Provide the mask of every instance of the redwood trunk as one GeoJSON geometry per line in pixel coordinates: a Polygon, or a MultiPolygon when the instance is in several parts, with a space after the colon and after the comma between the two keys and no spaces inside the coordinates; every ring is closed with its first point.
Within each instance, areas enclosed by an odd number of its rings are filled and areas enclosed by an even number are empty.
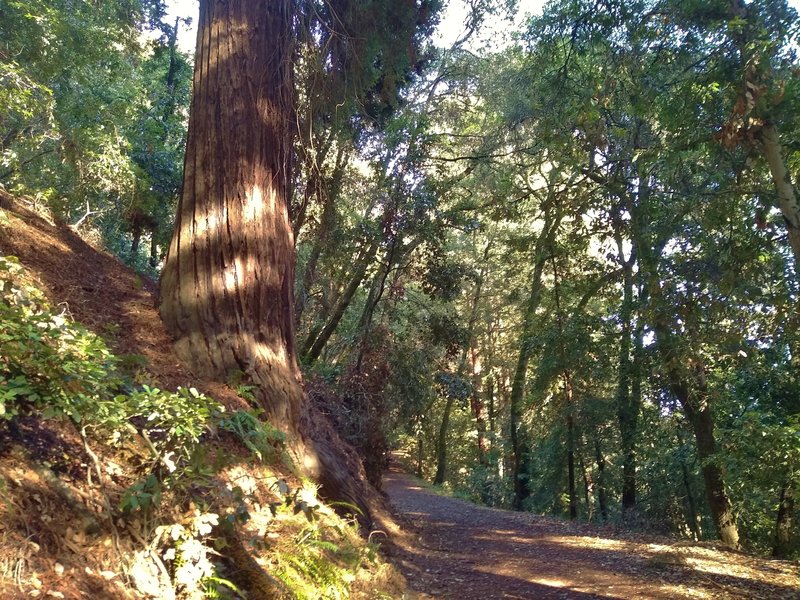
{"type": "Polygon", "coordinates": [[[244,372],[253,383],[257,400],[272,423],[290,433],[291,450],[305,474],[316,479],[324,496],[359,506],[361,525],[369,525],[370,515],[364,503],[366,492],[358,475],[358,460],[338,442],[328,423],[304,404],[296,358],[293,316],[294,244],[288,209],[292,138],[292,3],[287,0],[254,3],[249,0],[201,0],[192,100],[184,172],[184,185],[176,216],[176,223],[161,280],[160,310],[163,321],[176,340],[176,352],[194,373],[224,381],[234,372],[244,372]],[[310,443],[299,435],[301,429],[314,435],[310,443]]]}
{"type": "Polygon", "coordinates": [[[161,280],[161,316],[176,339],[176,351],[198,373],[224,379],[235,371],[245,372],[260,388],[260,400],[272,421],[293,430],[298,422],[302,396],[296,364],[293,319],[294,244],[288,209],[291,161],[292,59],[291,2],[256,3],[245,0],[201,1],[194,78],[194,87],[186,153],[183,191],[176,215],[176,225],[161,280]]]}

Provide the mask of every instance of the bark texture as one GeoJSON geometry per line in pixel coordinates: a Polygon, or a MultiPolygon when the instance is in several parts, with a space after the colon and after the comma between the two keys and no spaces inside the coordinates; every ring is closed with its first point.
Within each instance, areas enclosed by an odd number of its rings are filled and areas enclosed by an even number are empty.
{"type": "Polygon", "coordinates": [[[194,372],[223,381],[240,371],[253,383],[257,400],[272,423],[290,433],[291,450],[304,473],[321,483],[321,495],[357,506],[362,526],[372,523],[365,501],[367,489],[358,476],[363,470],[323,417],[304,401],[296,355],[293,312],[294,237],[289,214],[293,120],[292,60],[293,56],[292,1],[253,2],[249,0],[201,0],[192,100],[185,163],[183,191],[177,212],[175,228],[161,280],[160,310],[163,321],[176,340],[176,353],[194,372]]]}
{"type": "Polygon", "coordinates": [[[245,373],[262,389],[261,400],[270,418],[287,427],[298,423],[302,395],[295,358],[293,308],[294,247],[288,208],[291,163],[292,67],[291,3],[284,0],[263,4],[239,0],[203,0],[201,6],[183,191],[176,218],[175,230],[162,276],[160,309],[163,320],[175,337],[178,355],[197,372],[224,379],[237,370],[245,373]]]}

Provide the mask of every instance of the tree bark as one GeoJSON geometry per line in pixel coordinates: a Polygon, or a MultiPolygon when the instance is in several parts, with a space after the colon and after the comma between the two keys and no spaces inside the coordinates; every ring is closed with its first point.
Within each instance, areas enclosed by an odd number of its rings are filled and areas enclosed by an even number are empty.
{"type": "MultiPolygon", "coordinates": [[[[496,419],[495,400],[495,389],[494,378],[491,374],[487,379],[486,384],[486,389],[488,404],[488,430],[490,434],[494,434],[496,430],[495,423],[496,419]]],[[[494,440],[493,436],[491,440],[494,440]]]]}
{"type": "Polygon", "coordinates": [[[422,478],[423,476],[424,448],[423,444],[424,438],[423,432],[420,430],[417,434],[417,452],[415,474],[417,477],[422,478]]]}
{"type": "Polygon", "coordinates": [[[791,480],[787,480],[781,488],[777,516],[772,556],[779,558],[787,558],[790,554],[792,550],[792,534],[795,506],[795,500],[794,489],[791,480]]]}
{"type": "Polygon", "coordinates": [[[768,163],[777,194],[779,207],[787,228],[788,239],[794,258],[795,277],[800,281],[800,206],[788,171],[783,158],[783,153],[777,129],[774,124],[768,123],[762,127],[759,136],[765,159],[768,163]]]}
{"type": "Polygon", "coordinates": [[[176,352],[194,373],[224,381],[234,372],[244,372],[253,383],[256,400],[272,423],[290,434],[291,449],[303,472],[322,484],[321,495],[358,505],[363,527],[372,521],[364,500],[366,492],[351,459],[328,425],[305,404],[296,359],[293,312],[294,258],[293,234],[288,210],[291,184],[293,103],[292,69],[293,49],[293,3],[289,0],[260,3],[247,0],[201,0],[191,108],[184,171],[184,184],[176,216],[176,223],[161,280],[160,312],[165,325],[175,338],[176,352]],[[303,441],[300,431],[313,434],[313,439],[303,441]]]}
{"type": "Polygon", "coordinates": [[[298,423],[302,395],[296,362],[293,317],[294,242],[288,212],[289,186],[291,179],[292,51],[291,4],[288,0],[261,4],[241,0],[201,2],[192,102],[184,172],[184,188],[177,212],[175,229],[161,280],[161,317],[176,338],[176,352],[197,372],[225,379],[234,371],[246,372],[261,388],[260,400],[269,417],[286,428],[298,423]]]}

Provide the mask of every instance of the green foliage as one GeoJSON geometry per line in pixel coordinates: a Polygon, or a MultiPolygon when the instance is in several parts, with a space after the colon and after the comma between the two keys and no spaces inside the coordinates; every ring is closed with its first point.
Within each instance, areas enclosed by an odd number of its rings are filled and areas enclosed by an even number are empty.
{"type": "Polygon", "coordinates": [[[278,555],[275,574],[298,600],[314,600],[321,597],[344,600],[350,596],[349,590],[357,572],[365,562],[374,562],[377,557],[376,548],[371,544],[362,545],[358,539],[354,524],[352,531],[347,531],[339,526],[321,523],[310,523],[295,536],[292,552],[278,555]]]}
{"type": "Polygon", "coordinates": [[[285,434],[275,428],[268,422],[264,421],[259,418],[260,411],[254,410],[239,410],[218,420],[216,425],[221,429],[235,434],[244,445],[262,462],[269,462],[279,454],[285,441],[285,434]]]}
{"type": "Polygon", "coordinates": [[[3,0],[0,4],[0,39],[0,103],[4,108],[0,118],[0,185],[43,201],[59,221],[82,222],[85,231],[94,231],[109,249],[139,269],[153,274],[167,243],[173,211],[182,176],[182,158],[191,74],[187,58],[174,51],[174,37],[144,46],[139,45],[140,28],[171,29],[158,21],[163,12],[160,0],[111,0],[96,6],[89,2],[3,0]],[[152,242],[152,257],[141,247],[132,249],[132,241],[143,237],[152,242]]]}
{"type": "MultiPolygon", "coordinates": [[[[102,339],[74,322],[64,313],[53,313],[39,289],[25,282],[23,269],[14,257],[0,257],[0,413],[3,419],[11,420],[21,413],[37,412],[44,418],[66,418],[83,432],[106,438],[113,444],[127,444],[133,435],[141,435],[148,445],[154,464],[164,468],[174,482],[188,472],[196,473],[196,455],[202,435],[222,411],[222,407],[193,388],[180,388],[174,393],[146,386],[133,387],[118,368],[120,360],[112,354],[102,339]]],[[[128,509],[146,508],[159,498],[162,481],[151,474],[128,490],[122,505],[128,509]]]]}
{"type": "MultiPolygon", "coordinates": [[[[0,414],[6,419],[11,419],[21,411],[28,411],[34,408],[42,410],[45,418],[67,416],[79,425],[93,410],[93,398],[108,398],[122,382],[116,375],[115,359],[101,339],[75,323],[64,313],[54,313],[50,309],[40,291],[22,280],[23,270],[14,257],[0,257],[0,321],[3,325],[0,335],[0,414]]],[[[95,425],[91,417],[88,425],[95,425]]]]}
{"type": "MultiPolygon", "coordinates": [[[[179,388],[175,393],[145,386],[128,394],[116,396],[113,400],[120,407],[124,407],[123,418],[141,422],[141,431],[147,435],[152,449],[171,472],[175,470],[175,464],[190,459],[208,426],[224,409],[216,402],[193,388],[179,388]]],[[[110,414],[108,418],[102,419],[101,424],[109,423],[114,418],[119,418],[110,414]]]]}

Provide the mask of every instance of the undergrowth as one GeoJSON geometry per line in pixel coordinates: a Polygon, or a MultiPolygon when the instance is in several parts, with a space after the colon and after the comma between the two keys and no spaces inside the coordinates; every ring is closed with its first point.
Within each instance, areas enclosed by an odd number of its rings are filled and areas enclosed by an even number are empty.
{"type": "MultiPolygon", "coordinates": [[[[115,357],[102,338],[73,321],[65,308],[53,309],[14,257],[0,257],[0,429],[14,430],[18,418],[30,416],[70,423],[80,436],[87,454],[92,457],[98,481],[103,483],[104,470],[92,446],[112,448],[143,447],[145,458],[134,468],[136,480],[115,497],[105,488],[106,521],[136,532],[142,547],[127,561],[126,574],[133,587],[150,597],[196,599],[245,597],[233,579],[234,566],[222,559],[229,544],[242,542],[250,553],[264,554],[280,595],[297,598],[346,598],[360,568],[375,559],[375,547],[360,540],[355,525],[346,524],[329,509],[320,507],[312,490],[293,487],[278,476],[263,494],[254,486],[245,490],[224,477],[234,458],[207,448],[211,432],[221,430],[233,434],[260,466],[262,474],[279,458],[285,458],[284,434],[265,421],[255,409],[226,413],[223,406],[192,388],[181,388],[173,392],[142,384],[142,357],[115,357]]],[[[245,394],[250,391],[244,386],[236,386],[245,394]]]]}

